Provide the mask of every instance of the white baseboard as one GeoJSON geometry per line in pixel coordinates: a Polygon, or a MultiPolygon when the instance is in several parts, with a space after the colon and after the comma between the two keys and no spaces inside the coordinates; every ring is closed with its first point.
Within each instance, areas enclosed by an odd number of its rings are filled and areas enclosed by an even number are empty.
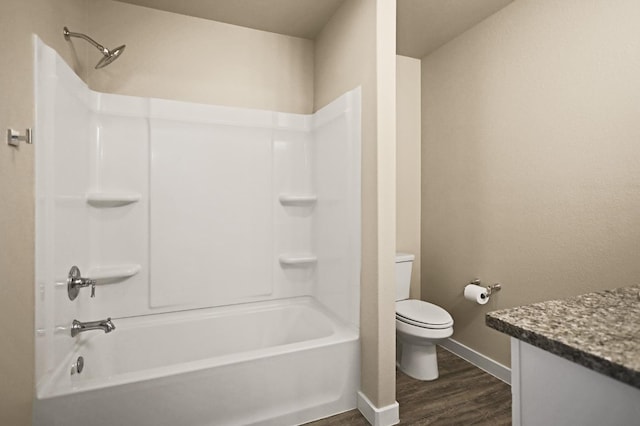
{"type": "Polygon", "coordinates": [[[391,426],[399,423],[399,405],[397,402],[380,408],[376,407],[361,391],[358,391],[357,404],[357,408],[372,426],[391,426]]]}
{"type": "Polygon", "coordinates": [[[510,385],[511,383],[511,369],[453,339],[449,338],[438,343],[438,345],[442,347],[479,368],[492,375],[502,381],[510,385]]]}

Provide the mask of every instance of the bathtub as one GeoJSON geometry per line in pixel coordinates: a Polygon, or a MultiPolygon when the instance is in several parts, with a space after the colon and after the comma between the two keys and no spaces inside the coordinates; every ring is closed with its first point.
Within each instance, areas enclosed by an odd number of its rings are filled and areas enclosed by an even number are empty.
{"type": "Polygon", "coordinates": [[[108,334],[92,331],[81,334],[73,350],[45,383],[38,387],[38,394],[34,402],[34,424],[44,426],[105,425],[159,426],[164,425],[290,425],[299,424],[355,408],[359,376],[359,347],[357,330],[341,322],[312,298],[303,297],[282,300],[127,318],[113,319],[117,330],[108,334]],[[85,359],[82,373],[71,374],[73,364],[80,355],[85,359]]]}

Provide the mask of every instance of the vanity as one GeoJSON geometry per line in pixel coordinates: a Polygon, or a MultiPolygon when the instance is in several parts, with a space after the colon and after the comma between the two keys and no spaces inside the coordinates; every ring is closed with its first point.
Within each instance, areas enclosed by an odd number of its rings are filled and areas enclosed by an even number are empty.
{"type": "Polygon", "coordinates": [[[554,300],[491,312],[486,317],[487,326],[511,336],[512,398],[513,426],[551,425],[612,426],[640,425],[640,285],[586,294],[562,300],[554,300]]]}

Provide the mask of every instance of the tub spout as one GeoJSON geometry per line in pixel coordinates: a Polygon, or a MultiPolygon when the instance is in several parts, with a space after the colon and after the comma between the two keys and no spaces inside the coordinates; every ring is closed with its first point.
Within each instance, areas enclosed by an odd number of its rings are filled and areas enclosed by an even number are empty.
{"type": "Polygon", "coordinates": [[[80,333],[90,330],[102,330],[106,333],[112,332],[116,328],[110,318],[105,319],[107,320],[103,320],[88,322],[81,322],[77,320],[74,320],[71,327],[71,336],[74,337],[80,333]]]}

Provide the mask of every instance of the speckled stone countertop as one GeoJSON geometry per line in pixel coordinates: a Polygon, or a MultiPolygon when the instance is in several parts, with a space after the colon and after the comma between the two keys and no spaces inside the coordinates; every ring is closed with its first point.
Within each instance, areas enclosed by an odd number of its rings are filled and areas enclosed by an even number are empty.
{"type": "Polygon", "coordinates": [[[537,347],[640,389],[640,285],[586,294],[562,300],[555,300],[491,312],[486,315],[486,324],[490,327],[537,347]]]}

